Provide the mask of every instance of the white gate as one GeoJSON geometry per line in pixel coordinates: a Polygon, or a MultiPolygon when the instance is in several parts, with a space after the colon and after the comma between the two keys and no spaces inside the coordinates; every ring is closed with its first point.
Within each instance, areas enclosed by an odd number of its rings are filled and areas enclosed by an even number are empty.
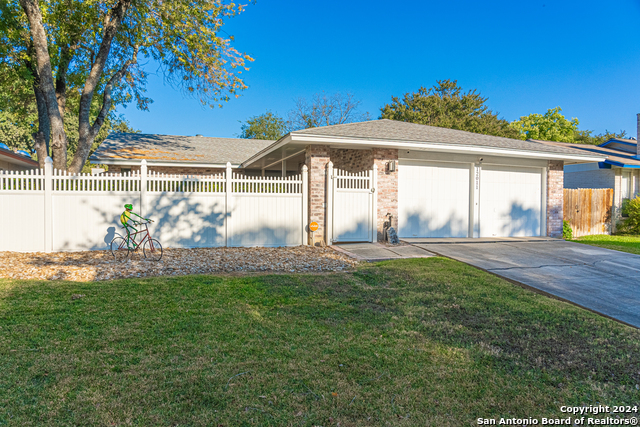
{"type": "Polygon", "coordinates": [[[351,173],[338,169],[334,169],[331,161],[328,165],[328,204],[327,208],[328,216],[328,222],[327,226],[329,243],[352,242],[377,242],[377,228],[376,217],[377,205],[376,182],[377,168],[375,164],[373,170],[351,173]]]}

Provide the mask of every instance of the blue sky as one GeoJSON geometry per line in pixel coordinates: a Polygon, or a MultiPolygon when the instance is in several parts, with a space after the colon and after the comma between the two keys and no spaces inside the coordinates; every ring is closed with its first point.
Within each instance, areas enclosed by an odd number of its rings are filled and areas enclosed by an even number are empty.
{"type": "Polygon", "coordinates": [[[415,91],[421,86],[431,87],[439,79],[456,79],[465,90],[476,88],[488,99],[487,106],[509,121],[531,113],[543,113],[549,108],[561,106],[566,117],[578,117],[581,128],[599,132],[626,130],[630,136],[636,136],[636,113],[640,113],[640,1],[620,0],[615,2],[539,0],[481,1],[309,1],[259,0],[239,16],[228,21],[224,31],[235,36],[237,49],[255,58],[244,78],[249,87],[241,96],[215,109],[202,107],[197,100],[184,97],[180,91],[164,84],[161,74],[150,76],[147,95],[154,100],[148,112],[138,111],[134,105],[118,109],[135,127],[146,133],[234,137],[240,133],[241,121],[270,109],[285,117],[298,97],[311,98],[315,92],[350,92],[362,101],[361,109],[377,119],[381,107],[395,96],[415,91]]]}

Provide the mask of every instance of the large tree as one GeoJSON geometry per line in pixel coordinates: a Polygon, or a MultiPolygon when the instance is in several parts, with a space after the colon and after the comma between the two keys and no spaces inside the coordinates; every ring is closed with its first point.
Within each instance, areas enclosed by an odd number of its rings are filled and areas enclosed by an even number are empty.
{"type": "Polygon", "coordinates": [[[232,38],[219,35],[224,21],[242,11],[243,6],[221,0],[61,0],[2,0],[0,4],[0,62],[4,65],[0,69],[22,80],[32,91],[38,117],[38,128],[34,134],[36,152],[41,162],[51,150],[56,168],[66,169],[69,140],[64,123],[68,111],[67,100],[77,98],[78,136],[77,148],[68,168],[73,173],[81,170],[102,127],[115,104],[136,101],[139,108],[146,109],[150,100],[144,96],[147,73],[139,60],[150,61],[158,66],[166,81],[190,95],[198,98],[203,104],[212,106],[230,98],[246,87],[239,75],[252,58],[231,47],[232,38]]]}
{"type": "Polygon", "coordinates": [[[381,108],[381,118],[468,131],[483,134],[515,138],[519,137],[517,131],[510,127],[508,121],[499,118],[497,113],[490,110],[486,105],[487,98],[480,95],[475,89],[466,92],[458,85],[457,80],[438,80],[436,85],[430,88],[422,87],[415,93],[406,93],[402,98],[392,97],[392,102],[381,108]]]}
{"type": "Polygon", "coordinates": [[[370,119],[369,112],[361,113],[358,109],[362,101],[356,99],[354,95],[350,93],[345,94],[337,93],[330,95],[323,92],[314,94],[310,102],[305,98],[298,98],[295,102],[295,107],[289,112],[288,123],[289,130],[297,130],[316,127],[341,124],[360,121],[365,121],[370,119]]]}
{"type": "Polygon", "coordinates": [[[253,139],[274,140],[278,139],[287,133],[287,125],[283,118],[269,111],[266,112],[266,113],[249,118],[241,127],[242,132],[240,138],[253,139]]]}
{"type": "Polygon", "coordinates": [[[540,114],[534,113],[527,116],[521,116],[520,119],[511,123],[512,128],[518,131],[521,139],[533,139],[564,142],[574,142],[578,128],[579,122],[577,118],[567,119],[561,113],[562,109],[559,107],[549,109],[545,114],[540,114]]]}

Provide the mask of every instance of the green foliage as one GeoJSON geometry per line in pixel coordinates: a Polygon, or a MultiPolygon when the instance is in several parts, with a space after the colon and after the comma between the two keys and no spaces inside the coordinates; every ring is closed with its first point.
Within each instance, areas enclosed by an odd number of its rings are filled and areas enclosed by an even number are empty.
{"type": "Polygon", "coordinates": [[[9,111],[0,111],[0,142],[7,144],[12,149],[21,149],[31,151],[33,147],[33,142],[31,134],[33,124],[28,120],[29,118],[33,119],[35,117],[21,117],[9,111]]]}
{"type": "Polygon", "coordinates": [[[569,222],[565,220],[563,220],[563,238],[566,240],[572,240],[573,238],[572,230],[571,226],[569,222]]]}
{"type": "Polygon", "coordinates": [[[266,113],[249,118],[241,127],[242,131],[240,138],[252,139],[277,140],[287,133],[287,126],[284,119],[268,110],[266,113]]]}
{"type": "MultiPolygon", "coordinates": [[[[241,53],[232,46],[233,36],[224,37],[223,23],[245,10],[244,6],[231,2],[200,0],[175,0],[171,1],[137,0],[132,2],[114,39],[98,89],[102,90],[108,81],[134,54],[137,47],[138,57],[153,59],[168,82],[188,95],[196,97],[204,104],[213,105],[228,100],[246,87],[240,76],[246,68],[245,64],[254,60],[248,55],[241,53]]],[[[95,60],[103,38],[103,29],[115,2],[108,0],[53,0],[39,3],[47,34],[55,79],[62,56],[62,47],[68,46],[73,59],[70,64],[66,80],[68,90],[79,94],[95,60]]],[[[17,0],[0,2],[0,60],[24,80],[29,81],[33,78],[23,64],[29,57],[25,40],[29,38],[27,18],[17,0]]],[[[135,100],[140,108],[146,109],[151,100],[144,96],[147,72],[136,62],[129,69],[125,77],[118,85],[115,103],[120,104],[135,100]]]]}
{"type": "Polygon", "coordinates": [[[618,225],[618,232],[622,234],[627,234],[640,235],[640,196],[633,199],[627,200],[623,206],[624,212],[627,216],[618,225]]]}
{"type": "Polygon", "coordinates": [[[518,138],[518,131],[510,126],[508,121],[501,119],[485,105],[488,98],[482,97],[475,89],[466,93],[458,86],[457,80],[438,80],[436,85],[430,88],[421,87],[416,93],[406,93],[403,98],[393,97],[391,103],[381,108],[381,118],[461,130],[482,134],[492,135],[513,138],[518,138]]]}
{"type": "Polygon", "coordinates": [[[618,138],[627,138],[626,131],[622,130],[618,133],[606,131],[604,133],[593,135],[593,131],[585,130],[583,131],[576,131],[574,135],[574,143],[587,144],[595,145],[599,145],[611,139],[618,138]]]}
{"type": "MultiPolygon", "coordinates": [[[[220,106],[247,87],[240,76],[253,59],[249,55],[241,53],[232,46],[233,38],[221,29],[224,23],[244,10],[244,6],[233,2],[201,0],[129,0],[116,2],[111,0],[53,0],[35,3],[40,12],[48,50],[34,48],[39,38],[33,35],[24,9],[18,0],[0,1],[0,99],[6,94],[11,106],[9,110],[0,107],[0,111],[13,113],[0,118],[0,137],[3,133],[15,144],[28,144],[15,117],[22,118],[14,109],[24,109],[36,113],[34,82],[39,82],[39,88],[50,100],[54,90],[50,79],[38,77],[36,64],[50,63],[58,103],[64,117],[73,110],[84,129],[79,140],[73,141],[78,158],[72,161],[74,171],[85,161],[95,134],[103,124],[104,115],[97,115],[104,105],[104,113],[108,113],[114,106],[135,102],[140,109],[147,109],[152,100],[144,96],[148,73],[144,65],[151,63],[171,85],[205,105],[220,106]],[[78,109],[69,108],[67,104],[74,103],[90,113],[80,116],[78,109]]],[[[40,123],[51,128],[52,134],[64,135],[59,120],[40,109],[40,123]]],[[[64,166],[64,137],[59,137],[53,164],[64,166]]],[[[29,134],[40,129],[31,127],[29,134]]]]}
{"type": "Polygon", "coordinates": [[[520,119],[511,123],[511,127],[517,131],[523,140],[530,139],[564,142],[574,142],[579,122],[577,118],[567,119],[560,113],[562,110],[559,106],[548,110],[544,115],[534,113],[527,116],[521,116],[520,119]]]}

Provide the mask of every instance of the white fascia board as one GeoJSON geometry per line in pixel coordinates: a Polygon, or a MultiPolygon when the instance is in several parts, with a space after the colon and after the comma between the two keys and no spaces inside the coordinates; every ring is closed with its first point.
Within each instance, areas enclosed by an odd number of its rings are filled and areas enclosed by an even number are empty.
{"type": "Polygon", "coordinates": [[[291,134],[287,135],[270,146],[267,147],[250,158],[240,164],[240,167],[246,167],[251,164],[263,157],[276,150],[282,147],[292,141],[291,134]]]}
{"type": "MultiPolygon", "coordinates": [[[[147,166],[168,167],[193,167],[222,168],[222,169],[226,168],[226,164],[196,163],[170,162],[155,162],[152,160],[147,160],[147,166]]],[[[90,163],[95,164],[111,165],[134,166],[140,166],[142,159],[138,160],[128,159],[97,159],[90,159],[90,163]]],[[[239,168],[241,164],[231,164],[232,168],[239,168]]]]}
{"type": "Polygon", "coordinates": [[[361,146],[373,146],[381,148],[402,149],[424,151],[432,151],[464,153],[516,157],[533,158],[553,160],[573,160],[589,162],[594,161],[598,162],[604,161],[607,157],[584,155],[577,155],[557,153],[536,152],[525,150],[516,150],[486,147],[463,145],[430,143],[418,142],[403,142],[380,140],[364,139],[342,138],[311,135],[291,135],[292,141],[306,141],[310,143],[338,146],[350,146],[354,148],[361,146]]]}

